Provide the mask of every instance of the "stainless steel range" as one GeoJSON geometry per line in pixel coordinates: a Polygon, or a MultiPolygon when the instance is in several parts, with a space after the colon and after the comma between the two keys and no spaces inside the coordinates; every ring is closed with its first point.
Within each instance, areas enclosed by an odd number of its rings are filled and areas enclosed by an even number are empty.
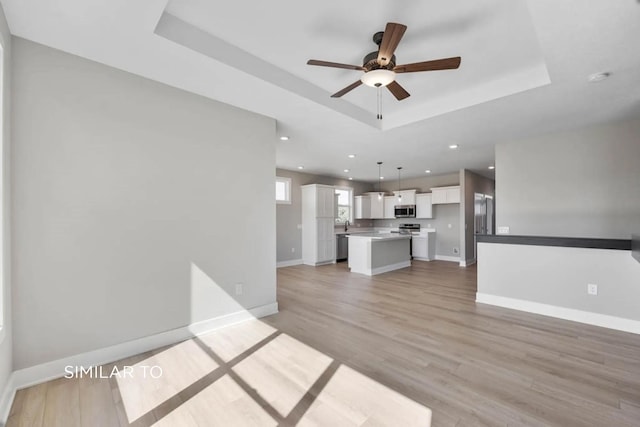
{"type": "MultiPolygon", "coordinates": [[[[410,236],[415,233],[418,234],[420,233],[420,224],[400,224],[398,228],[398,232],[401,234],[406,234],[410,236]]],[[[410,251],[410,256],[412,260],[413,258],[413,243],[411,238],[409,241],[410,251]]]]}
{"type": "Polygon", "coordinates": [[[420,224],[400,224],[398,228],[399,229],[399,233],[404,234],[411,234],[414,232],[420,232],[420,224]]]}

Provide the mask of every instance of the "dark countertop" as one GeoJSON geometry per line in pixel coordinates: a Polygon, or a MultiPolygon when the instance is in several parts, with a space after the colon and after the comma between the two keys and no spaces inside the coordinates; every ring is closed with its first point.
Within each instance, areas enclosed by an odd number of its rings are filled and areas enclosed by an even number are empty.
{"type": "Polygon", "coordinates": [[[626,250],[631,250],[631,239],[614,239],[592,238],[565,237],[543,236],[511,235],[494,235],[476,234],[477,243],[494,243],[524,245],[549,246],[583,248],[603,249],[626,250]]]}

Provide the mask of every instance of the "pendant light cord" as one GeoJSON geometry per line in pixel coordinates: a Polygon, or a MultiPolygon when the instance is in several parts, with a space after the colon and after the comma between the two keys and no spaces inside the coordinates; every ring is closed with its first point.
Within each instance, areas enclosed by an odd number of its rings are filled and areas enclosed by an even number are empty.
{"type": "Polygon", "coordinates": [[[378,86],[377,89],[377,118],[378,120],[382,120],[382,104],[381,87],[383,86],[378,86]]]}
{"type": "Polygon", "coordinates": [[[402,167],[398,167],[398,201],[401,202],[402,198],[402,196],[400,192],[401,190],[401,171],[402,167]]]}
{"type": "Polygon", "coordinates": [[[383,162],[378,162],[379,172],[378,191],[378,198],[379,200],[382,198],[381,183],[381,164],[382,166],[383,162]]]}

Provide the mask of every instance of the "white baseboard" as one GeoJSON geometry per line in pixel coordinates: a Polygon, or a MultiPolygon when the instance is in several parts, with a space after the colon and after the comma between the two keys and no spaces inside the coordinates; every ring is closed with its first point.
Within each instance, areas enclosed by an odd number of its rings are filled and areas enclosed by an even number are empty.
{"type": "Polygon", "coordinates": [[[0,401],[0,425],[6,422],[13,399],[17,390],[65,376],[65,366],[95,366],[113,362],[164,346],[174,344],[211,331],[252,319],[264,317],[278,312],[278,303],[272,303],[198,322],[179,328],[96,350],[67,357],[53,361],[15,371],[11,374],[7,385],[0,401]]]}
{"type": "Polygon", "coordinates": [[[435,258],[437,260],[455,262],[460,262],[460,257],[449,256],[441,255],[436,255],[435,258]]]}
{"type": "Polygon", "coordinates": [[[476,293],[476,302],[498,306],[547,316],[583,323],[636,334],[640,334],[640,321],[628,319],[596,313],[556,306],[536,302],[480,293],[476,293]]]}
{"type": "Polygon", "coordinates": [[[299,265],[303,264],[303,260],[301,259],[295,259],[297,260],[292,260],[277,262],[277,268],[287,267],[299,265]]]}
{"type": "Polygon", "coordinates": [[[428,261],[426,262],[431,261],[435,259],[431,258],[416,257],[414,255],[413,260],[424,261],[428,261]]]}
{"type": "Polygon", "coordinates": [[[0,425],[4,426],[8,418],[12,403],[15,397],[16,389],[13,379],[14,376],[12,372],[8,377],[7,383],[3,392],[0,398],[0,425]]]}
{"type": "Polygon", "coordinates": [[[325,265],[336,264],[336,260],[334,259],[335,260],[317,262],[313,262],[307,263],[303,262],[303,264],[313,266],[315,267],[325,265]]]}
{"type": "Polygon", "coordinates": [[[460,262],[460,266],[465,267],[472,265],[476,263],[476,259],[474,258],[470,260],[461,260],[460,262]]]}

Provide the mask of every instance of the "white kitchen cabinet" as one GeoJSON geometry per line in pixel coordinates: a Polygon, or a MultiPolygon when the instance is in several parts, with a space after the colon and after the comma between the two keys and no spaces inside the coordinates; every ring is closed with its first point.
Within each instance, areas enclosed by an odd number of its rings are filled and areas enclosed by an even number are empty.
{"type": "Polygon", "coordinates": [[[329,186],[316,184],[302,186],[302,253],[303,263],[309,265],[317,265],[335,262],[335,233],[334,229],[335,223],[335,191],[333,186],[329,186]]]}
{"type": "Polygon", "coordinates": [[[433,211],[432,206],[432,197],[431,193],[422,193],[420,194],[416,194],[416,218],[421,218],[428,219],[433,218],[432,211],[433,211]]]}
{"type": "Polygon", "coordinates": [[[378,192],[373,193],[368,193],[370,200],[371,211],[370,212],[370,219],[384,219],[384,198],[380,197],[378,192]]]}
{"type": "Polygon", "coordinates": [[[416,203],[416,191],[417,190],[413,189],[412,190],[408,190],[394,191],[394,194],[396,198],[396,204],[399,205],[415,205],[416,203]],[[401,195],[401,201],[398,202],[397,199],[398,195],[401,195]]]}
{"type": "Polygon", "coordinates": [[[354,208],[355,219],[380,219],[384,218],[384,200],[378,198],[378,192],[366,193],[360,196],[355,196],[355,210],[354,208]]]}
{"type": "Polygon", "coordinates": [[[317,217],[329,218],[327,217],[335,218],[335,190],[333,186],[317,186],[316,192],[317,206],[317,217]]]}
{"type": "Polygon", "coordinates": [[[413,258],[417,260],[430,261],[435,259],[435,240],[436,232],[425,232],[418,235],[412,235],[412,254],[413,258]]]}
{"type": "Polygon", "coordinates": [[[384,219],[395,219],[395,206],[397,201],[397,197],[395,196],[385,196],[384,199],[384,219]]]}
{"type": "Polygon", "coordinates": [[[366,196],[361,195],[354,198],[355,209],[354,210],[354,219],[369,219],[371,216],[371,205],[370,198],[366,196]]]}
{"type": "Polygon", "coordinates": [[[431,188],[432,192],[432,204],[447,204],[460,203],[461,195],[460,186],[450,186],[446,187],[431,188]]]}

